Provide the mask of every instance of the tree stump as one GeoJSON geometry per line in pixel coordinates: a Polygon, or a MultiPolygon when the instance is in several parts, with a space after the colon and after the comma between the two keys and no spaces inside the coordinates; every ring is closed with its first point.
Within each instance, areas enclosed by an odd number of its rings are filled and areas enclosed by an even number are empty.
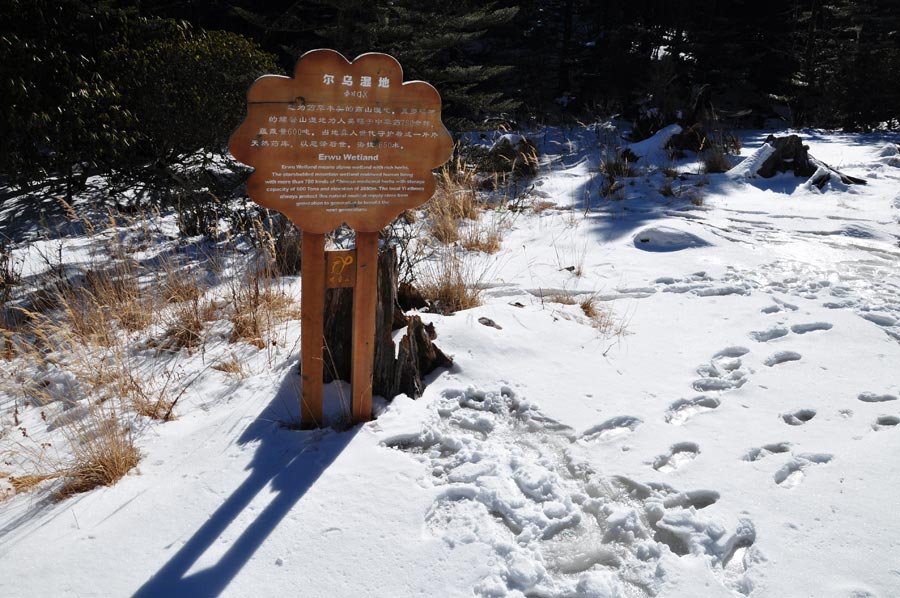
{"type": "Polygon", "coordinates": [[[765,161],[756,173],[763,178],[770,178],[778,172],[794,171],[795,176],[812,177],[811,182],[817,187],[822,188],[832,176],[839,178],[841,182],[847,185],[854,184],[866,184],[866,180],[847,175],[808,154],[809,147],[803,144],[798,135],[790,135],[778,138],[770,134],[765,141],[776,150],[765,161]]]}
{"type": "MultiPolygon", "coordinates": [[[[373,383],[373,394],[390,399],[401,393],[417,399],[425,389],[423,378],[439,367],[449,367],[453,362],[433,342],[435,335],[433,326],[424,324],[418,316],[406,317],[398,304],[398,269],[396,252],[392,247],[379,252],[376,312],[376,334],[373,383]],[[398,352],[393,341],[393,332],[406,327],[398,352]]],[[[326,346],[324,357],[324,383],[338,379],[351,382],[352,304],[353,289],[330,289],[326,292],[324,334],[326,346]]]]}

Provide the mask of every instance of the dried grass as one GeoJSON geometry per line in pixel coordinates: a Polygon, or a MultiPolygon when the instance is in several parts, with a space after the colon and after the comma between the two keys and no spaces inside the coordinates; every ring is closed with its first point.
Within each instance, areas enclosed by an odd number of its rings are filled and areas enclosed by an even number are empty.
{"type": "MultiPolygon", "coordinates": [[[[153,273],[132,258],[137,242],[143,252],[156,243],[150,229],[133,228],[123,235],[119,229],[105,230],[84,221],[89,241],[102,244],[108,253],[106,260],[81,271],[63,261],[62,243],[45,258],[46,272],[27,282],[29,288],[14,289],[19,298],[15,310],[3,309],[1,356],[24,375],[0,379],[0,392],[26,408],[40,407],[47,432],[30,431],[52,441],[52,453],[22,428],[25,446],[12,443],[16,472],[8,482],[16,492],[31,490],[45,481],[59,478],[59,498],[114,483],[138,463],[140,457],[133,432],[136,419],[172,420],[174,407],[196,378],[186,383],[182,369],[172,364],[172,355],[155,364],[137,349],[149,343],[139,334],[147,329],[162,337],[148,345],[176,352],[186,347],[189,353],[204,346],[206,322],[220,318],[224,310],[234,326],[234,338],[263,346],[266,332],[279,320],[299,317],[299,306],[275,284],[274,245],[268,242],[261,250],[263,267],[252,267],[248,276],[235,281],[229,301],[210,299],[203,281],[211,267],[221,274],[228,262],[220,247],[207,245],[199,250],[208,252],[205,266],[189,267],[164,255],[156,257],[153,273]],[[36,449],[26,447],[33,440],[36,449]]],[[[236,358],[212,366],[225,372],[244,375],[236,358]]],[[[116,227],[116,218],[110,216],[109,225],[116,227]]]]}
{"type": "Polygon", "coordinates": [[[272,270],[268,265],[257,263],[246,276],[239,279],[231,288],[231,312],[229,318],[233,326],[229,342],[244,341],[261,349],[267,345],[263,337],[276,323],[289,319],[300,319],[299,305],[281,289],[276,286],[272,270]]]}
{"type": "Polygon", "coordinates": [[[536,200],[531,204],[532,210],[535,214],[540,214],[547,210],[555,208],[559,205],[555,202],[547,200],[536,200]]]}
{"type": "Polygon", "coordinates": [[[707,174],[719,173],[723,173],[727,171],[731,168],[731,164],[724,150],[718,145],[713,145],[704,150],[703,155],[703,172],[707,174]]]}
{"type": "Polygon", "coordinates": [[[481,208],[477,192],[478,185],[474,170],[470,168],[458,158],[456,163],[450,166],[444,166],[437,177],[435,194],[425,207],[425,213],[429,222],[431,234],[439,241],[446,245],[460,240],[459,223],[461,219],[477,220],[481,208]]]}
{"type": "Polygon", "coordinates": [[[432,262],[430,269],[425,267],[419,287],[421,294],[442,313],[447,314],[481,305],[481,293],[478,285],[484,273],[477,273],[472,263],[459,256],[455,252],[436,262],[432,262]]]}
{"type": "Polygon", "coordinates": [[[556,303],[566,305],[573,305],[577,303],[576,299],[570,295],[565,293],[551,293],[551,294],[543,296],[543,300],[547,302],[556,303]]]}
{"type": "Polygon", "coordinates": [[[612,309],[599,306],[596,294],[592,294],[583,299],[579,302],[579,306],[584,314],[591,322],[592,327],[596,329],[603,338],[619,338],[627,334],[627,321],[616,317],[612,309]]]}
{"type": "Polygon", "coordinates": [[[500,250],[502,243],[503,231],[507,226],[507,220],[504,216],[494,212],[486,212],[482,217],[474,221],[464,229],[461,235],[460,244],[463,248],[469,251],[478,251],[488,254],[493,254],[500,250]],[[485,216],[490,213],[490,218],[485,216]]]}
{"type": "Polygon", "coordinates": [[[220,361],[214,364],[211,368],[224,373],[237,375],[243,378],[244,374],[243,367],[236,357],[232,356],[231,359],[220,361]]]}
{"type": "Polygon", "coordinates": [[[659,190],[660,194],[665,197],[673,197],[675,194],[672,184],[672,179],[667,179],[663,185],[659,190]]]}
{"type": "Polygon", "coordinates": [[[51,473],[29,474],[18,476],[7,476],[9,482],[16,494],[29,491],[45,481],[60,477],[62,474],[58,472],[51,473]]]}
{"type": "Polygon", "coordinates": [[[69,431],[75,435],[70,440],[74,455],[74,462],[63,471],[64,483],[58,494],[61,499],[102,486],[108,486],[113,484],[129,472],[140,461],[140,455],[135,445],[132,433],[120,420],[118,413],[114,410],[96,407],[87,423],[75,426],[69,431]]]}

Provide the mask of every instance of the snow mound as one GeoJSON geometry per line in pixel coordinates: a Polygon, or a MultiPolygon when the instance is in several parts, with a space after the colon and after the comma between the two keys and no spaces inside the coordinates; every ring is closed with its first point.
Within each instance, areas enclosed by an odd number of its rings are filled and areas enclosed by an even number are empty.
{"type": "Polygon", "coordinates": [[[900,146],[892,143],[888,143],[877,149],[875,153],[878,157],[885,158],[894,157],[900,155],[900,146]]]}
{"type": "Polygon", "coordinates": [[[711,245],[707,241],[691,233],[671,227],[659,226],[645,228],[634,235],[634,246],[644,251],[663,252],[679,251],[683,249],[705,247],[711,245]]]}
{"type": "Polygon", "coordinates": [[[665,148],[672,136],[682,132],[682,128],[678,124],[665,127],[649,138],[635,143],[629,144],[626,148],[636,155],[643,165],[656,164],[665,164],[669,159],[669,155],[665,148]]]}
{"type": "Polygon", "coordinates": [[[887,166],[900,167],[900,146],[892,143],[887,143],[874,151],[875,159],[876,162],[887,166]]]}
{"type": "Polygon", "coordinates": [[[508,133],[503,135],[492,145],[491,150],[492,151],[505,147],[515,147],[526,143],[526,138],[519,134],[508,133]]]}
{"type": "Polygon", "coordinates": [[[761,147],[751,154],[738,164],[726,172],[726,176],[737,179],[742,178],[754,178],[767,159],[775,152],[775,148],[768,143],[764,143],[761,147]]]}
{"type": "Polygon", "coordinates": [[[824,193],[828,191],[845,192],[850,191],[850,186],[843,182],[839,176],[824,166],[819,166],[815,173],[797,189],[811,193],[824,193]]]}

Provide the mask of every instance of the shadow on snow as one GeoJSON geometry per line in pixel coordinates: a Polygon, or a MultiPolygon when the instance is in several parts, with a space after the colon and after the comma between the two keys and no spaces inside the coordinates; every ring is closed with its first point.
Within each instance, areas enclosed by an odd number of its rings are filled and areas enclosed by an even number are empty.
{"type": "Polygon", "coordinates": [[[163,596],[170,598],[212,598],[220,595],[248,562],[285,517],[352,440],[359,427],[343,432],[330,430],[296,431],[285,429],[283,422],[299,422],[295,372],[285,377],[279,390],[270,404],[248,427],[238,440],[240,444],[259,441],[259,445],[249,467],[250,474],[176,553],[134,594],[134,598],[147,598],[163,596]],[[203,569],[188,573],[247,508],[257,495],[268,487],[275,497],[249,524],[217,562],[203,569]]]}

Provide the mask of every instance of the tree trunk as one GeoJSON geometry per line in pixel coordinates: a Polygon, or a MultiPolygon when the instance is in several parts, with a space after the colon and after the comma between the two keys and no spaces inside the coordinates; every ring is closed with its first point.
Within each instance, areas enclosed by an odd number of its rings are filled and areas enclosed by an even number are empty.
{"type": "MultiPolygon", "coordinates": [[[[389,248],[379,252],[378,269],[373,394],[389,399],[401,393],[416,398],[421,395],[425,386],[422,378],[438,367],[449,367],[453,361],[432,343],[435,337],[433,325],[426,326],[416,315],[408,319],[403,313],[398,302],[398,267],[395,249],[389,248]],[[405,327],[407,334],[401,339],[399,354],[395,349],[392,332],[405,327]]],[[[353,289],[329,289],[326,293],[324,334],[326,343],[324,377],[325,384],[337,379],[351,382],[352,305],[353,289]]]]}

